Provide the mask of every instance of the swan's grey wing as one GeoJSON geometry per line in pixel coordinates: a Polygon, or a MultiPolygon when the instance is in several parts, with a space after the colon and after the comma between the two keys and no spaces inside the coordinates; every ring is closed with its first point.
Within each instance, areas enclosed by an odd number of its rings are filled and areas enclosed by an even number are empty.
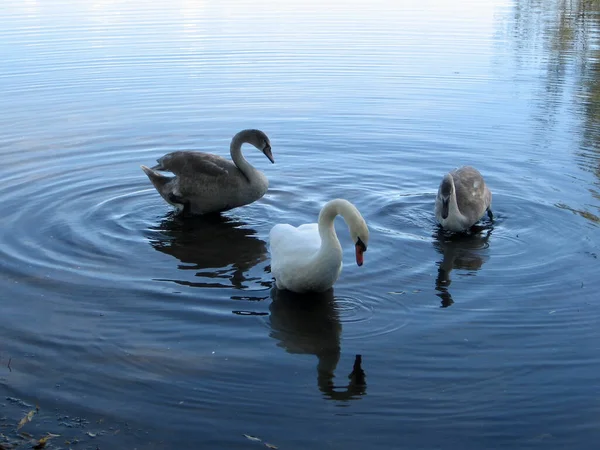
{"type": "Polygon", "coordinates": [[[474,221],[478,221],[481,216],[490,205],[491,201],[491,194],[486,185],[482,176],[478,170],[470,166],[466,166],[452,172],[453,177],[456,190],[457,202],[460,212],[474,221]]]}
{"type": "Polygon", "coordinates": [[[171,172],[178,176],[186,177],[197,177],[201,175],[216,177],[226,175],[236,167],[233,163],[219,156],[202,152],[184,151],[176,151],[165,155],[156,161],[159,163],[152,169],[171,172]]]}

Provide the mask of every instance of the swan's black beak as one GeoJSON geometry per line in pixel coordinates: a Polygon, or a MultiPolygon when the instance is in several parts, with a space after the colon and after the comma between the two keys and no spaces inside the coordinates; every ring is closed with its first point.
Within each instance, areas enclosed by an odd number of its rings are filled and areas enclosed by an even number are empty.
{"type": "Polygon", "coordinates": [[[264,147],[263,152],[268,159],[274,164],[275,162],[272,154],[271,147],[268,145],[264,147]]]}
{"type": "Polygon", "coordinates": [[[362,266],[364,262],[364,258],[363,254],[367,249],[366,245],[362,242],[362,241],[359,236],[355,245],[356,257],[356,261],[358,266],[362,266]]]}
{"type": "Polygon", "coordinates": [[[443,198],[442,201],[442,208],[441,215],[443,219],[447,219],[449,211],[449,199],[447,198],[443,198]]]}

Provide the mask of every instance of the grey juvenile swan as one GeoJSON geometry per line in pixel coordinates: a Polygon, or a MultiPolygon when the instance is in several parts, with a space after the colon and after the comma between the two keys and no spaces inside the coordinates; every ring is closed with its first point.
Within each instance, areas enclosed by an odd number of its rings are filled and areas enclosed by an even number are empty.
{"type": "Polygon", "coordinates": [[[486,185],[482,176],[478,170],[470,166],[464,166],[445,175],[440,184],[435,203],[435,217],[444,229],[457,232],[464,231],[468,229],[478,221],[487,211],[489,218],[493,219],[491,208],[492,195],[486,185]]]}
{"type": "Polygon", "coordinates": [[[194,215],[199,215],[225,211],[254,202],[262,197],[267,191],[269,183],[265,175],[253,167],[243,156],[241,150],[242,144],[247,143],[251,144],[264,153],[269,160],[274,164],[269,137],[263,132],[255,129],[245,129],[234,135],[230,145],[231,161],[214,154],[194,151],[176,151],[165,155],[157,160],[158,164],[151,168],[142,165],[141,167],[164,200],[175,207],[178,211],[194,215]],[[161,174],[156,171],[170,171],[176,176],[170,177],[161,174]]]}

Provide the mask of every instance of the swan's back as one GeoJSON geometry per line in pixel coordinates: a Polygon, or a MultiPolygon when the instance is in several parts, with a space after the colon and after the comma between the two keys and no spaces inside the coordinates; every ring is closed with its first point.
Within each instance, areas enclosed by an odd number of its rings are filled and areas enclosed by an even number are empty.
{"type": "Polygon", "coordinates": [[[176,151],[167,154],[157,160],[158,164],[153,168],[154,170],[167,171],[171,172],[177,176],[184,177],[190,177],[207,176],[216,177],[234,174],[238,168],[230,161],[217,155],[196,151],[176,151]]]}
{"type": "Polygon", "coordinates": [[[276,269],[275,268],[282,264],[289,264],[295,262],[300,264],[306,262],[318,252],[320,247],[321,242],[318,231],[318,224],[315,223],[311,224],[305,224],[297,227],[287,224],[277,224],[271,230],[269,235],[270,249],[272,256],[272,262],[271,269],[273,273],[276,269]]]}
{"type": "Polygon", "coordinates": [[[491,205],[491,193],[487,187],[483,178],[479,171],[473,167],[469,166],[465,166],[451,172],[454,181],[457,204],[461,213],[473,223],[477,222],[491,205]]]}
{"type": "Polygon", "coordinates": [[[234,163],[217,155],[193,151],[177,151],[168,154],[157,160],[159,164],[152,169],[171,172],[176,176],[178,191],[183,197],[191,197],[216,195],[222,197],[232,194],[236,197],[243,194],[243,190],[249,188],[249,183],[247,179],[234,163]]]}

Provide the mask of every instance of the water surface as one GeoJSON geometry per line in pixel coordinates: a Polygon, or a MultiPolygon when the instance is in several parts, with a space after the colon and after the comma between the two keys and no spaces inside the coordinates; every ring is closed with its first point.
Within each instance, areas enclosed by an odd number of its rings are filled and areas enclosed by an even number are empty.
{"type": "Polygon", "coordinates": [[[600,248],[599,8],[595,2],[481,1],[336,2],[160,1],[7,1],[0,6],[1,92],[0,275],[3,308],[0,317],[0,432],[13,435],[19,418],[37,403],[41,412],[22,429],[38,437],[47,432],[81,440],[80,448],[258,448],[263,444],[243,437],[248,433],[283,449],[496,448],[594,448],[600,437],[598,271],[600,248]],[[227,156],[230,138],[239,130],[250,127],[265,130],[272,142],[275,165],[251,148],[246,157],[269,177],[270,189],[264,199],[216,218],[180,220],[155,192],[140,167],[173,150],[199,149],[227,156]],[[345,251],[343,273],[333,291],[300,304],[294,296],[274,290],[266,236],[273,223],[313,223],[326,200],[341,196],[355,203],[368,221],[372,236],[363,268],[353,263],[352,243],[341,219],[336,226],[345,251]],[[479,167],[493,193],[494,224],[469,236],[450,236],[438,230],[432,213],[435,194],[443,173],[464,163],[479,167]]]}

